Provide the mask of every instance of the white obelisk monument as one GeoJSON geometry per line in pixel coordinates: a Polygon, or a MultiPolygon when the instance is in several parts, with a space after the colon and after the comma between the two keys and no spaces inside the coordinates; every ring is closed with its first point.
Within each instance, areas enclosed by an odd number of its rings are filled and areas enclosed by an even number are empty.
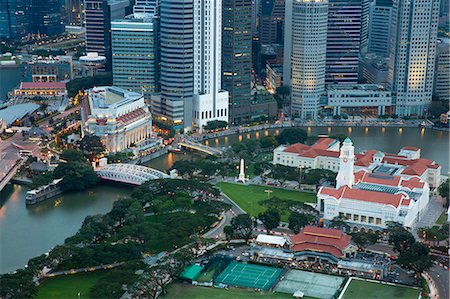
{"type": "Polygon", "coordinates": [[[237,181],[242,181],[240,182],[245,183],[246,179],[245,176],[244,159],[241,159],[240,162],[240,170],[239,175],[237,181]]]}

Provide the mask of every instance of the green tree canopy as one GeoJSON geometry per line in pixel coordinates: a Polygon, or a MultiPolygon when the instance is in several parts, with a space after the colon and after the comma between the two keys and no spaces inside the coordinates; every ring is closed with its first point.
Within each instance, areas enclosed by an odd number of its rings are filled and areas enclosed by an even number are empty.
{"type": "Polygon", "coordinates": [[[387,230],[389,233],[389,243],[393,245],[394,249],[398,252],[401,252],[409,250],[412,245],[415,241],[415,239],[411,232],[407,231],[403,226],[397,223],[391,223],[393,224],[389,225],[387,230]]]}
{"type": "Polygon", "coordinates": [[[310,223],[310,221],[314,219],[314,217],[310,215],[293,212],[292,212],[289,217],[289,225],[288,227],[296,233],[297,233],[304,227],[310,223]]]}
{"type": "Polygon", "coordinates": [[[251,238],[253,229],[253,221],[249,215],[247,214],[241,214],[234,217],[231,221],[231,227],[233,228],[234,234],[238,237],[246,240],[247,241],[251,238]]]}
{"type": "Polygon", "coordinates": [[[363,249],[367,247],[376,243],[378,239],[378,235],[374,233],[368,232],[357,232],[352,234],[352,240],[358,247],[363,249]]]}
{"type": "Polygon", "coordinates": [[[307,139],[308,136],[306,131],[300,128],[287,128],[282,131],[276,138],[277,142],[280,144],[287,144],[304,143],[307,139]]]}
{"type": "Polygon", "coordinates": [[[449,185],[450,179],[448,179],[438,187],[438,189],[439,195],[446,199],[446,206],[448,209],[450,196],[449,185]]]}
{"type": "Polygon", "coordinates": [[[281,218],[279,212],[274,209],[270,209],[258,215],[258,219],[261,221],[268,232],[273,229],[277,227],[278,227],[281,218]]]}
{"type": "Polygon", "coordinates": [[[418,242],[414,242],[407,250],[401,251],[399,256],[397,260],[397,264],[407,269],[413,270],[418,273],[421,273],[427,270],[433,266],[433,258],[429,254],[429,250],[427,246],[423,244],[418,242]]]}

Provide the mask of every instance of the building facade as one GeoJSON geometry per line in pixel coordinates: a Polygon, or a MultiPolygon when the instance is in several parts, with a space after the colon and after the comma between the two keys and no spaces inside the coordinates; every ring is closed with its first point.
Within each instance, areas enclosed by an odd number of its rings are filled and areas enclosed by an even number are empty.
{"type": "Polygon", "coordinates": [[[358,83],[358,69],[360,52],[361,34],[362,0],[328,0],[328,25],[326,51],[326,84],[354,84],[358,83]]]}
{"type": "Polygon", "coordinates": [[[88,105],[86,113],[86,119],[83,119],[85,132],[99,137],[105,146],[107,152],[112,153],[119,152],[144,143],[151,134],[151,115],[142,95],[138,93],[132,92],[113,86],[105,86],[101,87],[94,87],[88,91],[88,105]]]}
{"type": "Polygon", "coordinates": [[[31,21],[30,28],[30,32],[34,34],[38,34],[44,36],[52,36],[59,35],[63,33],[65,29],[62,13],[63,11],[60,0],[48,0],[44,1],[38,0],[31,0],[30,13],[31,21]]]}
{"type": "Polygon", "coordinates": [[[221,69],[222,35],[222,0],[194,0],[194,62],[193,66],[194,76],[194,82],[193,113],[193,125],[201,132],[207,123],[214,120],[228,121],[229,115],[229,96],[228,91],[222,90],[221,81],[222,74],[221,69]]]}
{"type": "Polygon", "coordinates": [[[368,51],[379,55],[383,57],[389,57],[390,47],[391,21],[392,23],[392,0],[377,0],[371,4],[370,9],[370,15],[369,38],[369,44],[368,51]]]}
{"type": "Polygon", "coordinates": [[[432,98],[436,49],[437,31],[439,12],[439,0],[424,0],[406,1],[394,0],[393,7],[393,16],[392,29],[390,39],[390,59],[389,84],[395,96],[396,114],[401,116],[410,115],[424,115],[431,103],[432,98]]]}
{"type": "Polygon", "coordinates": [[[261,44],[283,44],[284,36],[283,38],[284,32],[285,8],[285,0],[261,0],[259,4],[259,25],[258,29],[259,33],[259,40],[261,44]]]}
{"type": "Polygon", "coordinates": [[[367,108],[377,108],[377,115],[384,115],[386,112],[386,108],[392,106],[392,96],[390,91],[379,85],[373,84],[363,84],[349,85],[345,85],[332,85],[327,87],[327,94],[328,102],[326,106],[333,107],[333,115],[341,115],[341,108],[355,109],[359,110],[364,107],[367,108]]]}
{"type": "Polygon", "coordinates": [[[15,40],[19,40],[24,37],[28,35],[30,28],[30,8],[31,0],[2,0],[0,3],[0,37],[7,38],[15,40]]]}
{"type": "Polygon", "coordinates": [[[126,9],[130,4],[128,0],[85,0],[85,10],[86,32],[86,52],[95,52],[102,56],[106,57],[105,71],[110,71],[112,68],[111,35],[111,20],[119,19],[123,19],[126,13],[126,9]]]}
{"type": "Polygon", "coordinates": [[[222,88],[229,92],[229,122],[237,124],[250,120],[250,111],[249,107],[251,100],[251,72],[252,30],[252,0],[223,0],[222,7],[222,72],[222,88]]]}
{"type": "Polygon", "coordinates": [[[157,50],[158,44],[157,21],[152,14],[134,14],[124,19],[111,21],[112,55],[112,64],[114,85],[121,88],[139,93],[143,93],[146,99],[150,99],[150,95],[158,91],[158,67],[157,50]]]}
{"type": "Polygon", "coordinates": [[[173,123],[178,127],[192,127],[192,121],[194,78],[193,70],[194,58],[194,5],[193,1],[174,0],[160,0],[160,77],[161,91],[159,95],[152,96],[152,112],[164,120],[166,119],[173,123]]]}
{"type": "Polygon", "coordinates": [[[434,87],[434,95],[438,97],[439,100],[450,102],[450,39],[446,38],[447,39],[439,39],[437,47],[437,54],[435,78],[434,87]]]}
{"type": "Polygon", "coordinates": [[[299,1],[290,0],[286,2],[286,16],[283,73],[284,79],[284,85],[291,86],[291,113],[293,117],[298,117],[304,119],[313,118],[317,118],[318,114],[320,98],[325,90],[325,71],[326,59],[327,37],[328,0],[312,1],[303,0],[299,1]]]}
{"type": "Polygon", "coordinates": [[[387,173],[360,171],[354,172],[356,159],[352,142],[347,137],[340,151],[340,163],[339,170],[336,180],[336,188],[321,187],[317,195],[317,208],[325,220],[331,220],[337,217],[343,219],[352,226],[359,228],[378,230],[385,229],[391,222],[397,222],[408,228],[414,228],[421,217],[428,204],[430,196],[430,191],[428,183],[417,177],[408,178],[387,173]]]}

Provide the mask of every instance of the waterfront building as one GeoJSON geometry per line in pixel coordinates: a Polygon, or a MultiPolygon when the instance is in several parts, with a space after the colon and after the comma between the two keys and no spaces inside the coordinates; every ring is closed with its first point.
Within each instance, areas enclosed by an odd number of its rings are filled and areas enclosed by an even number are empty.
{"type": "Polygon", "coordinates": [[[95,52],[102,56],[106,57],[105,71],[110,71],[112,67],[111,36],[111,20],[122,19],[126,16],[126,9],[130,4],[129,0],[85,0],[85,10],[86,32],[86,52],[95,52]]]}
{"type": "MultiPolygon", "coordinates": [[[[370,150],[360,153],[355,154],[355,159],[354,168],[356,172],[361,170],[376,174],[386,174],[402,177],[405,179],[418,178],[434,188],[438,187],[441,182],[441,166],[435,162],[421,157],[419,149],[407,146],[401,149],[398,154],[393,154],[385,153],[375,150],[370,150]]],[[[273,164],[278,164],[298,168],[325,169],[337,172],[340,164],[339,143],[337,140],[326,138],[320,138],[314,145],[310,146],[303,144],[281,145],[274,149],[273,164]]]]}
{"type": "Polygon", "coordinates": [[[251,92],[251,64],[252,30],[251,26],[252,0],[223,0],[222,11],[222,88],[229,92],[229,122],[237,124],[248,121],[251,117],[250,112],[250,104],[252,99],[251,92]]]}
{"type": "Polygon", "coordinates": [[[284,37],[285,6],[285,0],[261,0],[259,8],[259,29],[258,27],[259,35],[259,40],[261,44],[278,44],[283,45],[284,37]]]}
{"type": "Polygon", "coordinates": [[[146,99],[150,99],[150,95],[158,91],[158,72],[157,49],[158,45],[157,30],[157,20],[153,15],[146,13],[136,13],[125,18],[126,19],[115,20],[111,22],[112,56],[112,65],[114,86],[139,93],[143,93],[146,99]]]}
{"type": "Polygon", "coordinates": [[[374,84],[357,84],[353,85],[347,84],[343,85],[329,85],[327,88],[327,98],[328,100],[327,107],[333,107],[333,115],[342,115],[342,108],[346,108],[346,113],[352,115],[357,114],[363,110],[367,112],[372,112],[372,114],[383,115],[386,113],[386,108],[390,108],[392,104],[392,96],[390,91],[385,89],[383,86],[374,84]]]}
{"type": "Polygon", "coordinates": [[[376,0],[371,4],[370,9],[369,41],[368,52],[375,53],[383,57],[389,57],[390,47],[390,40],[392,17],[392,12],[393,6],[392,0],[376,0]]]}
{"type": "Polygon", "coordinates": [[[377,166],[373,171],[361,170],[354,172],[357,158],[354,152],[354,146],[348,137],[344,142],[340,151],[339,162],[339,169],[336,180],[336,187],[321,187],[317,194],[317,210],[323,214],[323,218],[329,221],[337,217],[343,219],[353,227],[377,230],[385,229],[391,222],[397,222],[408,228],[413,229],[422,216],[428,204],[430,196],[430,188],[428,183],[420,177],[414,176],[413,177],[397,175],[392,172],[393,166],[388,166],[381,163],[382,156],[374,155],[377,166]]]}
{"type": "Polygon", "coordinates": [[[52,36],[59,35],[63,33],[65,29],[62,15],[61,0],[31,0],[30,13],[31,17],[30,32],[34,34],[38,34],[42,36],[52,36]]]}
{"type": "Polygon", "coordinates": [[[358,83],[358,69],[360,52],[361,32],[362,0],[328,0],[328,23],[326,51],[326,84],[354,84],[358,83]]]}
{"type": "Polygon", "coordinates": [[[434,88],[434,95],[438,97],[439,100],[444,101],[450,102],[450,38],[442,38],[438,40],[437,49],[437,55],[434,88]]]}
{"type": "Polygon", "coordinates": [[[424,115],[431,103],[432,98],[435,63],[437,31],[439,12],[439,0],[426,0],[406,1],[394,0],[393,9],[393,17],[390,40],[390,57],[389,84],[395,96],[396,112],[399,116],[412,115],[424,115]]]}
{"type": "Polygon", "coordinates": [[[21,82],[19,88],[14,90],[14,97],[31,98],[37,96],[47,98],[51,98],[55,97],[58,98],[65,97],[67,93],[66,88],[66,83],[60,82],[53,82],[50,81],[46,82],[21,82]]]}
{"type": "Polygon", "coordinates": [[[176,128],[192,127],[192,121],[194,82],[193,66],[194,62],[194,3],[191,1],[175,0],[160,0],[160,78],[161,90],[160,94],[152,96],[152,111],[156,118],[163,120],[167,120],[174,124],[176,128]]]}
{"type": "Polygon", "coordinates": [[[19,40],[24,37],[28,35],[30,27],[30,8],[31,0],[2,0],[0,3],[0,38],[7,38],[15,40],[19,40]]]}
{"type": "Polygon", "coordinates": [[[283,84],[291,87],[291,114],[294,118],[311,119],[317,118],[318,114],[320,99],[325,90],[325,74],[327,35],[328,0],[311,1],[305,0],[296,1],[288,0],[286,3],[286,16],[283,71],[284,80],[283,84]]]}
{"type": "Polygon", "coordinates": [[[194,34],[193,38],[194,52],[193,70],[194,78],[194,87],[193,110],[188,112],[193,112],[193,125],[201,132],[206,124],[210,121],[219,120],[228,122],[229,114],[229,92],[222,90],[221,81],[222,74],[221,69],[222,35],[222,0],[194,0],[194,34]]]}
{"type": "Polygon", "coordinates": [[[55,58],[51,58],[45,57],[41,58],[33,59],[24,66],[24,81],[39,82],[51,82],[68,81],[73,79],[73,71],[72,56],[56,56],[55,58]]]}
{"type": "Polygon", "coordinates": [[[105,146],[107,152],[112,153],[119,152],[134,147],[138,147],[145,142],[151,134],[151,115],[144,101],[144,97],[139,93],[129,91],[113,86],[104,86],[100,87],[95,87],[87,91],[88,100],[88,104],[83,108],[87,110],[83,114],[84,129],[86,133],[100,137],[101,141],[105,146]]]}

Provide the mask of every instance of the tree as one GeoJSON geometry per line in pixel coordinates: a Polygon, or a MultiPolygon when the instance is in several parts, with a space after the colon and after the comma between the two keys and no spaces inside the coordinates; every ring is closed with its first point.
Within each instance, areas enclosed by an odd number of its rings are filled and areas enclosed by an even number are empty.
{"type": "Polygon", "coordinates": [[[324,169],[309,169],[306,173],[304,178],[303,181],[305,184],[318,186],[319,185],[325,181],[333,183],[335,180],[337,174],[334,172],[330,170],[324,169]]]}
{"type": "Polygon", "coordinates": [[[253,229],[253,222],[251,218],[248,214],[241,214],[234,217],[231,221],[231,227],[233,228],[234,234],[240,238],[244,239],[247,241],[251,238],[253,229]]]}
{"type": "Polygon", "coordinates": [[[27,269],[19,269],[16,273],[12,274],[4,274],[0,276],[0,297],[5,299],[22,298],[34,298],[37,293],[37,287],[33,280],[34,273],[27,269]]]}
{"type": "Polygon", "coordinates": [[[389,243],[393,245],[394,249],[398,252],[401,252],[409,250],[412,245],[413,243],[414,245],[415,240],[414,236],[408,231],[400,224],[396,223],[392,223],[388,228],[389,236],[389,243]]]}
{"type": "Polygon", "coordinates": [[[306,131],[300,128],[288,128],[284,130],[276,137],[277,142],[280,144],[287,144],[304,143],[307,139],[308,136],[306,131]]]}
{"type": "Polygon", "coordinates": [[[234,234],[234,231],[232,226],[230,225],[228,225],[224,227],[223,230],[225,234],[227,242],[229,242],[232,238],[234,234]]]}
{"type": "Polygon", "coordinates": [[[261,149],[262,148],[266,148],[265,149],[274,147],[278,145],[278,144],[275,137],[273,136],[265,136],[259,140],[261,149]]]}
{"type": "Polygon", "coordinates": [[[280,220],[280,215],[278,211],[274,209],[270,209],[258,215],[258,219],[261,220],[261,221],[268,232],[268,233],[273,229],[277,227],[278,227],[280,220]]]}
{"type": "Polygon", "coordinates": [[[289,217],[289,229],[293,230],[296,234],[305,226],[308,225],[311,220],[312,216],[311,215],[296,213],[297,212],[292,212],[289,217]]]}
{"type": "Polygon", "coordinates": [[[206,125],[203,127],[207,130],[213,130],[225,128],[229,125],[228,124],[226,121],[215,120],[213,121],[208,121],[206,125]]]}
{"type": "Polygon", "coordinates": [[[414,271],[419,274],[420,274],[433,266],[433,258],[429,255],[429,251],[428,247],[423,244],[418,242],[413,242],[407,251],[401,251],[397,260],[397,264],[403,267],[414,271]]]}
{"type": "Polygon", "coordinates": [[[338,217],[334,217],[328,224],[329,229],[330,228],[342,230],[342,231],[346,232],[350,230],[350,226],[342,219],[338,217]]]}
{"type": "Polygon", "coordinates": [[[276,95],[282,98],[283,100],[283,104],[286,103],[286,97],[289,96],[291,91],[289,86],[285,85],[281,86],[276,89],[276,95]]]}
{"type": "Polygon", "coordinates": [[[80,161],[84,161],[84,158],[81,152],[77,150],[73,149],[70,149],[63,151],[60,156],[61,159],[67,161],[67,162],[80,161]]]}
{"type": "Polygon", "coordinates": [[[448,179],[438,187],[438,189],[439,195],[446,199],[446,206],[448,209],[449,203],[450,193],[449,189],[449,185],[450,179],[448,179]]]}
{"type": "Polygon", "coordinates": [[[105,74],[88,77],[78,78],[67,82],[66,86],[68,93],[68,97],[73,97],[80,91],[91,88],[95,86],[105,86],[112,85],[113,81],[112,75],[111,73],[107,73],[105,74]]]}
{"type": "Polygon", "coordinates": [[[91,159],[97,155],[101,154],[105,149],[103,144],[98,136],[92,135],[86,135],[81,141],[80,145],[81,149],[82,152],[88,155],[90,159],[91,159]]]}
{"type": "Polygon", "coordinates": [[[54,171],[54,178],[63,178],[61,185],[62,190],[66,191],[77,190],[83,190],[90,187],[94,186],[99,180],[96,174],[92,168],[88,163],[79,161],[74,161],[66,163],[61,163],[54,171]]]}
{"type": "Polygon", "coordinates": [[[364,232],[356,232],[358,233],[353,233],[352,239],[355,244],[361,249],[365,249],[368,246],[372,245],[376,243],[378,239],[378,235],[374,233],[364,232]]]}

